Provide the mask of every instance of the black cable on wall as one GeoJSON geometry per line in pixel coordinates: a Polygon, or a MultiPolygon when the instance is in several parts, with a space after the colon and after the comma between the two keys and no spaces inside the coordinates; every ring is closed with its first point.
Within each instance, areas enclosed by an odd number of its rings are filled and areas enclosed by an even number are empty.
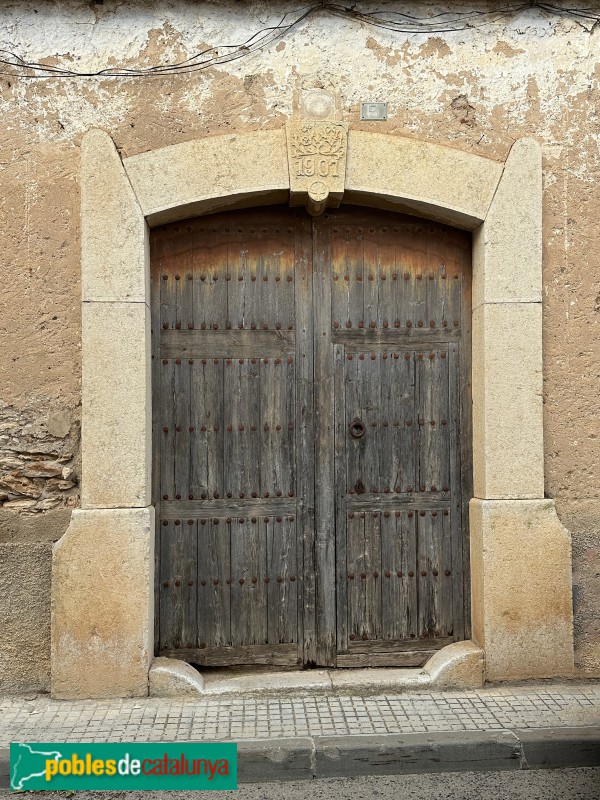
{"type": "Polygon", "coordinates": [[[418,16],[399,11],[382,10],[370,12],[361,11],[357,4],[349,6],[337,3],[317,2],[285,13],[278,24],[260,29],[240,44],[229,45],[221,44],[205,49],[180,62],[140,68],[120,66],[103,68],[93,72],[82,72],[37,62],[28,62],[18,54],[5,49],[0,49],[0,65],[4,67],[0,75],[30,79],[138,78],[188,74],[244,58],[282,38],[306,19],[318,12],[347,19],[388,31],[410,34],[431,34],[464,31],[503,21],[533,8],[546,14],[574,19],[589,33],[600,23],[600,13],[592,8],[573,8],[529,0],[531,2],[509,3],[495,9],[474,9],[462,11],[446,11],[428,16],[418,16]]]}

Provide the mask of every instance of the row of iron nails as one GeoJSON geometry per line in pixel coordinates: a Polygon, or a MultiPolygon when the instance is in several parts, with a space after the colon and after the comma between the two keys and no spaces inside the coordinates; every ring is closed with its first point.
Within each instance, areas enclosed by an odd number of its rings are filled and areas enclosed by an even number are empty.
{"type": "MultiPolygon", "coordinates": [[[[243,322],[238,322],[237,329],[264,330],[270,329],[281,330],[283,326],[279,322],[274,324],[262,323],[251,323],[245,326],[243,322]]],[[[211,323],[201,322],[199,330],[219,330],[219,323],[211,323]]],[[[173,325],[166,321],[161,324],[164,331],[173,328],[180,331],[182,327],[182,322],[175,322],[173,325]]],[[[339,329],[340,327],[353,328],[353,323],[349,320],[342,324],[336,320],[332,324],[334,329],[339,329]]],[[[436,320],[429,320],[429,328],[444,327],[448,327],[448,320],[443,319],[438,327],[436,320]]],[[[375,321],[370,321],[368,327],[372,329],[379,328],[379,323],[375,321]]],[[[427,327],[423,320],[418,320],[416,324],[418,328],[427,327]]],[[[232,323],[228,321],[222,326],[227,330],[232,330],[232,323]]],[[[398,328],[402,327],[401,320],[394,320],[393,327],[398,328]]],[[[359,321],[355,326],[360,329],[366,328],[364,321],[359,321]]],[[[407,320],[404,325],[408,328],[413,328],[413,320],[407,320]]],[[[382,328],[386,329],[390,327],[389,321],[385,320],[381,324],[382,328]]],[[[187,329],[191,330],[195,329],[195,323],[191,322],[187,324],[187,329]]],[[[459,327],[460,323],[459,319],[454,319],[453,322],[454,327],[459,327]]],[[[287,329],[291,331],[295,328],[293,324],[288,324],[287,329]]]]}

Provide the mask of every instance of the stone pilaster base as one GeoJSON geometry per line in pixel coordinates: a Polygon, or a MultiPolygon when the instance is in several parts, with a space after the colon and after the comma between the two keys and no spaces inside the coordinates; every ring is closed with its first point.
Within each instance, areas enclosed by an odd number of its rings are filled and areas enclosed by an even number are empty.
{"type": "Polygon", "coordinates": [[[52,579],[52,697],[64,699],[73,699],[144,696],[148,695],[148,673],[153,654],[153,636],[154,508],[75,510],[67,533],[54,545],[52,579]]]}
{"type": "Polygon", "coordinates": [[[470,506],[473,638],[485,651],[485,680],[521,680],[531,678],[565,677],[573,674],[573,622],[572,605],[571,542],[569,532],[561,525],[552,500],[484,500],[472,499],[470,506]]]}

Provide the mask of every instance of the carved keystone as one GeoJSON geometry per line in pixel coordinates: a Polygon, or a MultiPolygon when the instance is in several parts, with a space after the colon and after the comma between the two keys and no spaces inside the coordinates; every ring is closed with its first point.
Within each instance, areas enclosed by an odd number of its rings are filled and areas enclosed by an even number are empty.
{"type": "Polygon", "coordinates": [[[347,145],[348,124],[329,120],[293,120],[286,125],[289,170],[290,174],[290,206],[305,206],[311,215],[316,216],[322,213],[328,207],[339,207],[344,193],[347,145]]]}

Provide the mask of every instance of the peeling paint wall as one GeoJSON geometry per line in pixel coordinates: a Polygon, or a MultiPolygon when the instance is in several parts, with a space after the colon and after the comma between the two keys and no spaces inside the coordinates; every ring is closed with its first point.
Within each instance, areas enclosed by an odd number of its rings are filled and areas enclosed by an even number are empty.
{"type": "MultiPolygon", "coordinates": [[[[270,46],[226,64],[185,75],[147,78],[29,79],[0,74],[0,199],[3,223],[0,233],[3,283],[0,311],[0,543],[55,539],[65,530],[70,508],[76,502],[80,387],[80,326],[78,154],[82,133],[95,126],[109,131],[124,156],[179,142],[226,131],[278,128],[297,110],[301,89],[323,88],[335,93],[338,117],[354,126],[436,142],[503,162],[517,137],[532,136],[542,143],[544,158],[544,400],[546,494],[556,499],[558,512],[573,535],[576,661],[581,674],[600,675],[600,431],[598,401],[600,370],[600,251],[598,213],[600,105],[598,100],[600,28],[533,9],[489,22],[473,17],[473,28],[430,35],[395,33],[318,11],[270,46]],[[359,122],[359,103],[366,100],[389,102],[388,122],[359,122]]],[[[275,23],[295,5],[279,2],[185,2],[181,0],[105,0],[102,5],[72,0],[41,2],[7,0],[0,11],[0,46],[26,59],[86,72],[110,66],[144,67],[183,60],[208,47],[244,42],[252,33],[275,23]]],[[[411,14],[489,9],[494,3],[435,4],[415,1],[401,6],[411,14]]],[[[398,9],[398,3],[362,3],[361,9],[398,9]]]]}

